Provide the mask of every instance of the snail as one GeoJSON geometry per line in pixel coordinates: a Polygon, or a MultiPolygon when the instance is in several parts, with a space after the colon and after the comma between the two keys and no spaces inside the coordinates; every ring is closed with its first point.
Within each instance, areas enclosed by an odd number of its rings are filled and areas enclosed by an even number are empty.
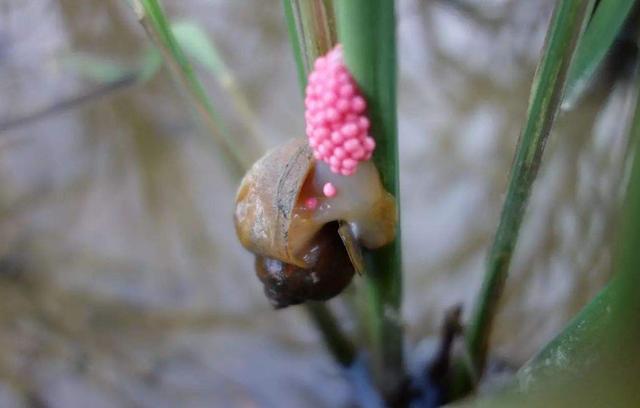
{"type": "Polygon", "coordinates": [[[265,294],[275,308],[282,308],[309,300],[324,301],[336,296],[350,283],[355,273],[363,270],[360,248],[375,249],[392,242],[395,237],[397,214],[394,197],[383,188],[377,168],[370,159],[376,142],[368,135],[369,122],[364,113],[366,103],[355,87],[355,83],[342,63],[342,50],[338,47],[316,61],[315,70],[310,74],[305,103],[308,141],[303,138],[293,139],[268,152],[254,164],[244,177],[237,192],[234,219],[237,234],[242,245],[254,254],[257,275],[264,285],[265,294]]]}
{"type": "Polygon", "coordinates": [[[242,245],[256,255],[256,272],[265,287],[265,293],[275,308],[280,308],[310,300],[328,300],[341,292],[351,282],[355,268],[339,232],[339,221],[345,222],[357,243],[369,249],[375,249],[393,241],[395,234],[396,210],[394,197],[383,189],[376,167],[370,162],[361,164],[356,174],[346,177],[333,174],[323,163],[315,160],[311,149],[303,138],[294,139],[272,150],[254,164],[243,179],[237,193],[234,219],[237,234],[242,245]],[[330,198],[324,196],[322,188],[329,181],[341,193],[330,198]],[[316,205],[309,209],[309,199],[316,200],[316,205]]]}

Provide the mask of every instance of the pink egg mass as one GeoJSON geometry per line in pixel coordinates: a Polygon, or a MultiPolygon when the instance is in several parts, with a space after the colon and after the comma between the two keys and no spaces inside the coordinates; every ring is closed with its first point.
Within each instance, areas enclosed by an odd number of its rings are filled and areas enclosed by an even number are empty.
{"type": "Polygon", "coordinates": [[[343,61],[342,48],[339,44],[326,55],[317,59],[309,76],[306,90],[305,107],[306,133],[314,153],[314,157],[327,163],[333,173],[349,176],[355,173],[359,162],[369,160],[375,148],[375,140],[368,134],[370,122],[365,113],[367,105],[365,99],[360,93],[354,80],[343,61]]]}

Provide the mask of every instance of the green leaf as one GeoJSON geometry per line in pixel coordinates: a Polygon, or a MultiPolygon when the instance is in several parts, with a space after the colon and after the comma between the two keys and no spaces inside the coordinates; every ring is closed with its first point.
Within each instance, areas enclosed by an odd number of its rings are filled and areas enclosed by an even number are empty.
{"type": "Polygon", "coordinates": [[[190,96],[215,142],[222,151],[222,157],[227,161],[227,165],[234,171],[235,175],[239,175],[253,163],[258,155],[248,150],[249,144],[241,145],[237,139],[230,134],[227,127],[215,109],[200,80],[194,70],[184,51],[176,39],[171,29],[169,21],[157,0],[129,0],[138,18],[151,40],[161,52],[167,65],[174,76],[190,96]]]}
{"type": "Polygon", "coordinates": [[[298,28],[296,22],[296,18],[294,14],[294,3],[299,3],[294,0],[282,0],[282,4],[289,38],[293,53],[300,89],[303,94],[306,86],[307,78],[307,73],[305,67],[305,61],[303,60],[302,49],[303,49],[302,42],[298,33],[298,28]]]}
{"type": "Polygon", "coordinates": [[[185,51],[208,69],[223,83],[228,81],[231,74],[221,58],[217,48],[205,31],[200,25],[192,22],[183,21],[174,23],[171,26],[172,31],[178,43],[185,51]]]}
{"type": "Polygon", "coordinates": [[[212,75],[220,84],[230,96],[234,108],[241,118],[243,123],[247,129],[254,144],[255,150],[265,150],[262,142],[256,130],[257,120],[251,108],[245,95],[240,89],[235,76],[225,63],[219,51],[212,40],[201,25],[191,22],[184,21],[171,24],[172,31],[178,43],[185,51],[189,55],[209,70],[212,75]]]}
{"type": "Polygon", "coordinates": [[[634,0],[600,0],[583,36],[580,42],[570,69],[567,82],[567,89],[562,108],[566,110],[572,108],[584,92],[601,63],[609,51],[628,16],[635,2],[634,0]]]}
{"type": "Polygon", "coordinates": [[[632,165],[630,171],[624,207],[620,217],[613,266],[616,273],[611,282],[550,342],[533,358],[519,370],[513,383],[499,394],[456,406],[493,407],[585,406],[594,407],[631,407],[640,406],[640,397],[636,380],[640,375],[640,354],[637,349],[640,336],[640,236],[640,97],[640,65],[636,69],[636,107],[631,123],[630,140],[632,165]]]}
{"type": "Polygon", "coordinates": [[[307,81],[307,76],[316,58],[328,52],[336,43],[335,20],[332,0],[283,0],[283,7],[288,31],[293,48],[299,81],[303,94],[307,81]]]}
{"type": "Polygon", "coordinates": [[[533,80],[530,99],[525,122],[517,146],[500,220],[492,246],[489,253],[483,285],[472,310],[470,323],[466,332],[466,341],[469,354],[473,363],[474,376],[482,374],[487,356],[490,334],[498,303],[509,271],[511,259],[517,240],[523,217],[540,164],[545,145],[559,107],[566,81],[568,69],[578,41],[592,8],[592,1],[574,0],[562,0],[557,3],[548,31],[541,59],[533,80]]]}

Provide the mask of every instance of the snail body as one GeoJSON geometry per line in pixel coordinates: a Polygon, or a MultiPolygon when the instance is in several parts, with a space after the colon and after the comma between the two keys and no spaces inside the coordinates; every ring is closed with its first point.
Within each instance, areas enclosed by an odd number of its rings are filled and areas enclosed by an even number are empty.
{"type": "Polygon", "coordinates": [[[377,169],[371,162],[362,162],[356,173],[348,177],[335,174],[323,163],[314,159],[312,150],[303,138],[292,140],[270,151],[253,165],[243,179],[237,193],[234,218],[237,234],[242,245],[256,255],[256,272],[264,287],[265,293],[275,308],[280,308],[310,300],[326,300],[340,293],[350,282],[354,274],[354,267],[338,231],[339,221],[347,224],[358,243],[371,250],[380,247],[394,240],[397,215],[394,198],[382,186],[377,169]],[[334,198],[323,195],[323,187],[329,182],[340,192],[334,198]]]}

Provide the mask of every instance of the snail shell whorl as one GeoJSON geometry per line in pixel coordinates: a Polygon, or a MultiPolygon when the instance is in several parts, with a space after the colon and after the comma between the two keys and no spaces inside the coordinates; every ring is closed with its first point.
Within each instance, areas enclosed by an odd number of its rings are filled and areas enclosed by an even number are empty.
{"type": "Polygon", "coordinates": [[[311,150],[304,139],[296,138],[269,152],[254,164],[242,180],[236,199],[235,223],[237,234],[242,244],[253,253],[284,261],[305,268],[305,262],[293,253],[289,235],[290,226],[300,190],[313,166],[313,159],[311,150]]]}

